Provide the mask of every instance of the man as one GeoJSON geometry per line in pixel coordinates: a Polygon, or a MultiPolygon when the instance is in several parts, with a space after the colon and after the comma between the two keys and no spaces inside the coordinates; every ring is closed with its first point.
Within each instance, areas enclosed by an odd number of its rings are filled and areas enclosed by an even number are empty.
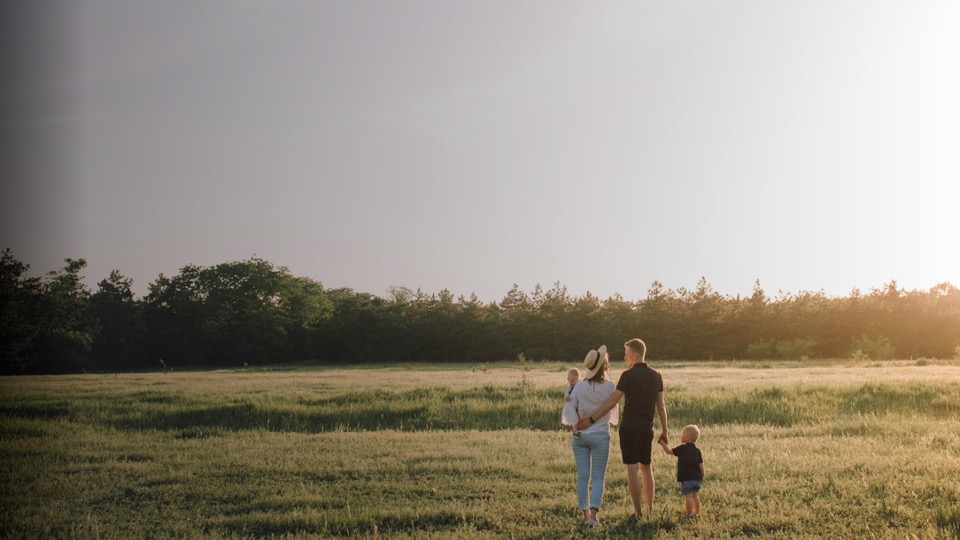
{"type": "Polygon", "coordinates": [[[654,496],[654,479],[651,466],[651,454],[653,439],[654,408],[659,416],[662,431],[658,440],[668,444],[668,421],[664,398],[662,376],[645,363],[646,345],[641,339],[632,339],[625,343],[625,361],[630,368],[621,375],[616,388],[608,400],[590,415],[579,422],[578,429],[584,429],[617,405],[622,396],[627,396],[619,429],[622,458],[627,468],[628,487],[637,519],[642,515],[642,503],[645,498],[647,513],[652,512],[654,496]],[[643,499],[641,498],[641,474],[643,499]]]}

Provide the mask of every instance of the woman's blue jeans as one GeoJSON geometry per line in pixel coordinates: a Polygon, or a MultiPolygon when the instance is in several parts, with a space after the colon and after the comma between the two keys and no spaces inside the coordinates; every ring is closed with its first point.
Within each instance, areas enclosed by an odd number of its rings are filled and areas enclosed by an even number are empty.
{"type": "Polygon", "coordinates": [[[604,491],[605,479],[605,473],[608,461],[610,438],[610,432],[598,432],[574,435],[572,441],[572,448],[576,464],[577,474],[577,489],[578,505],[581,510],[587,510],[591,508],[600,508],[604,491]],[[588,484],[589,486],[589,505],[588,502],[588,484]]]}

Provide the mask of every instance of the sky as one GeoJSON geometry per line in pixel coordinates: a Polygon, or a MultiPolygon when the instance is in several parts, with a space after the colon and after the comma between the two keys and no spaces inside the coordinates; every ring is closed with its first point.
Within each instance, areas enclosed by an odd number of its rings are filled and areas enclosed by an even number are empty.
{"type": "Polygon", "coordinates": [[[694,289],[702,276],[719,294],[749,295],[757,279],[768,295],[814,290],[838,297],[896,281],[901,288],[925,290],[944,281],[960,285],[960,3],[953,0],[643,1],[256,1],[14,0],[7,2],[0,65],[13,81],[2,88],[3,185],[0,195],[0,248],[8,248],[37,275],[60,268],[65,257],[86,259],[85,281],[93,288],[115,268],[132,279],[139,295],[161,274],[174,275],[186,264],[210,265],[258,257],[325,284],[385,296],[393,285],[500,301],[515,283],[525,291],[559,282],[573,295],[643,299],[655,279],[670,289],[694,289]]]}

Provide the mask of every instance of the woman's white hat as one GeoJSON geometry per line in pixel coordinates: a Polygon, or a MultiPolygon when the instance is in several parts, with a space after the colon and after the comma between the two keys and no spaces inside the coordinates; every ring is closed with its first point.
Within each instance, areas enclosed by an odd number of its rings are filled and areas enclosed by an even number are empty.
{"type": "Polygon", "coordinates": [[[604,359],[607,355],[607,349],[605,345],[601,345],[597,350],[590,350],[587,354],[584,360],[584,368],[585,372],[583,376],[584,379],[591,379],[602,368],[604,359]]]}

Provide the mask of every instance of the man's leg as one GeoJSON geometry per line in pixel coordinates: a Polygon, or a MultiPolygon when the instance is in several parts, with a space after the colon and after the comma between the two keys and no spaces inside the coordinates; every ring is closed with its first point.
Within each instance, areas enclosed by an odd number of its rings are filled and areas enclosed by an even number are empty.
{"type": "Polygon", "coordinates": [[[642,506],[641,483],[639,473],[640,464],[627,464],[627,479],[628,489],[632,500],[636,515],[638,516],[642,515],[642,506]]]}
{"type": "MultiPolygon", "coordinates": [[[[644,497],[646,500],[648,513],[652,513],[655,483],[651,464],[640,464],[639,466],[642,477],[642,484],[644,497]]],[[[639,508],[638,504],[635,500],[635,507],[639,508]]]]}

